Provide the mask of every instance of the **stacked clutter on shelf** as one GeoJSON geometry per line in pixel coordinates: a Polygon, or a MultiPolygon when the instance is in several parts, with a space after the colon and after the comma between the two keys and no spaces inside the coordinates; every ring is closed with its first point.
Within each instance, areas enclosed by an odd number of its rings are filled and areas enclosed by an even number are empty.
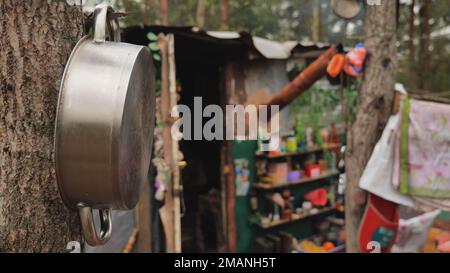
{"type": "Polygon", "coordinates": [[[303,253],[340,253],[345,251],[345,241],[344,220],[340,218],[329,217],[323,221],[318,222],[315,226],[315,235],[303,240],[299,241],[294,240],[294,252],[303,253]]]}
{"type": "MultiPolygon", "coordinates": [[[[311,234],[311,226],[315,221],[320,221],[329,216],[343,217],[343,195],[337,193],[337,183],[339,176],[337,163],[341,158],[341,142],[334,123],[324,126],[316,121],[303,120],[301,125],[297,119],[293,132],[284,133],[277,141],[270,140],[281,144],[277,148],[267,152],[257,152],[255,159],[257,183],[252,183],[250,202],[253,214],[250,220],[251,224],[259,230],[254,247],[255,251],[263,252],[280,251],[279,243],[286,239],[290,235],[289,249],[282,247],[282,252],[299,252],[299,243],[307,237],[318,235],[318,229],[315,234],[311,234]],[[304,229],[307,232],[290,232],[296,226],[304,229]]],[[[339,236],[326,236],[322,234],[323,241],[320,246],[330,251],[343,248],[343,242],[338,240],[339,236]]],[[[330,230],[332,225],[326,225],[330,230]]],[[[319,237],[315,237],[317,242],[319,237]]]]}
{"type": "Polygon", "coordinates": [[[341,253],[345,251],[345,243],[344,220],[336,217],[329,217],[321,221],[316,222],[314,226],[314,235],[303,239],[297,239],[292,233],[281,231],[256,238],[254,251],[258,253],[341,253]]]}

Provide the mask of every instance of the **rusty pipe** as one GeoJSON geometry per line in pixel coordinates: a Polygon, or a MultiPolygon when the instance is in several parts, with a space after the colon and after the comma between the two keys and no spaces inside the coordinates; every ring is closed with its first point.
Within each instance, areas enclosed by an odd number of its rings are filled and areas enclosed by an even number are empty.
{"type": "Polygon", "coordinates": [[[295,99],[306,91],[318,80],[327,74],[326,73],[327,65],[334,55],[338,53],[338,50],[336,46],[330,48],[306,68],[292,81],[273,96],[264,104],[270,106],[274,105],[278,105],[280,111],[289,104],[295,99]]]}

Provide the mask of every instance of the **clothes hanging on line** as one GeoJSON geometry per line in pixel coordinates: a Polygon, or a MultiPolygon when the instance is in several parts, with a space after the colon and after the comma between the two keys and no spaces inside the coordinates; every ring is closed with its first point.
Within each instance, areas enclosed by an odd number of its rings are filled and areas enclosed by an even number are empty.
{"type": "Polygon", "coordinates": [[[413,199],[409,196],[401,193],[393,186],[393,182],[395,170],[399,166],[395,166],[395,149],[396,139],[399,138],[399,131],[401,116],[399,113],[390,117],[380,139],[376,145],[363,173],[359,183],[359,187],[382,198],[400,205],[411,207],[415,207],[416,205],[413,199]]]}
{"type": "Polygon", "coordinates": [[[450,106],[445,104],[410,99],[406,98],[403,106],[400,133],[400,183],[399,188],[401,193],[419,197],[442,199],[450,199],[450,106]]]}
{"type": "MultiPolygon", "coordinates": [[[[400,112],[390,117],[380,139],[376,145],[360,180],[359,187],[369,192],[392,202],[424,211],[429,211],[437,208],[446,211],[450,211],[450,198],[435,198],[436,195],[422,196],[412,195],[410,191],[404,193],[400,192],[400,185],[402,181],[402,166],[404,171],[406,166],[401,164],[401,143],[402,137],[401,132],[403,116],[405,115],[403,100],[400,105],[400,112]]],[[[413,100],[414,108],[414,113],[413,118],[414,124],[412,128],[414,139],[410,144],[413,145],[419,140],[422,146],[427,144],[434,147],[431,149],[424,149],[430,152],[423,153],[419,145],[420,156],[411,155],[411,162],[420,163],[420,160],[425,160],[424,165],[433,170],[423,171],[430,177],[446,175],[450,169],[447,159],[450,155],[450,150],[446,146],[450,145],[450,140],[445,143],[440,142],[441,139],[446,139],[450,133],[450,125],[446,127],[442,127],[445,123],[450,121],[450,114],[442,116],[442,113],[449,111],[450,106],[439,107],[438,111],[433,110],[435,103],[424,102],[428,111],[424,111],[425,117],[417,118],[423,106],[422,102],[417,103],[413,100]],[[424,127],[418,127],[417,122],[423,122],[428,119],[432,118],[433,122],[426,126],[432,136],[417,131],[424,127]],[[433,162],[429,162],[430,154],[436,155],[433,162]],[[435,139],[441,144],[429,143],[435,139]],[[420,138],[415,136],[420,133],[420,138]],[[441,151],[437,148],[440,147],[441,151]]],[[[419,176],[415,176],[419,174],[415,169],[410,176],[408,161],[406,160],[407,173],[408,177],[414,177],[416,184],[419,176]]],[[[432,188],[437,183],[430,183],[431,189],[427,193],[439,191],[440,187],[432,188]]],[[[417,153],[417,147],[411,150],[417,153]]],[[[443,195],[438,192],[437,196],[443,195]]],[[[415,188],[415,184],[410,188],[415,188]]],[[[406,117],[409,120],[408,114],[406,117]]]]}

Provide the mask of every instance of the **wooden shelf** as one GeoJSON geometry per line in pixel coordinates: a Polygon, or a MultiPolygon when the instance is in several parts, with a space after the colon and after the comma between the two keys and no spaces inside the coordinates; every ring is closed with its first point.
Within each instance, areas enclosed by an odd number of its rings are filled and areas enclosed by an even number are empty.
{"type": "Polygon", "coordinates": [[[267,183],[256,183],[252,185],[253,188],[258,189],[267,190],[271,190],[283,188],[293,186],[314,182],[332,177],[339,175],[339,172],[336,170],[332,171],[325,171],[321,176],[312,178],[308,177],[303,178],[297,181],[273,184],[267,183]]]}
{"type": "Polygon", "coordinates": [[[279,226],[296,222],[309,218],[314,216],[327,214],[336,211],[336,209],[335,208],[328,207],[330,208],[325,208],[321,209],[316,213],[303,214],[297,215],[299,214],[293,214],[293,218],[290,220],[283,220],[273,221],[270,223],[266,225],[264,225],[260,223],[253,223],[256,225],[260,228],[263,229],[269,229],[274,228],[279,226]]]}
{"type": "Polygon", "coordinates": [[[328,144],[323,147],[324,148],[318,147],[314,148],[296,152],[286,153],[278,155],[260,154],[256,154],[257,159],[258,158],[265,159],[276,159],[288,157],[299,156],[307,154],[319,152],[325,150],[330,150],[339,149],[341,145],[337,144],[328,144]]]}

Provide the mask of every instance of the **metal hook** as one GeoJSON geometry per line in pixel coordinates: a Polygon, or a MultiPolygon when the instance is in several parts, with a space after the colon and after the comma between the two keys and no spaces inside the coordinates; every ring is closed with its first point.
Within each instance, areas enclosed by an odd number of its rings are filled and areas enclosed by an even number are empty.
{"type": "Polygon", "coordinates": [[[78,205],[83,234],[86,241],[89,245],[93,246],[97,246],[105,244],[109,240],[111,236],[112,224],[111,209],[99,209],[100,221],[100,233],[98,236],[96,230],[94,221],[93,216],[92,208],[80,203],[78,205]]]}
{"type": "Polygon", "coordinates": [[[94,14],[94,41],[97,43],[103,43],[106,41],[107,31],[110,30],[110,40],[117,42],[120,42],[120,31],[118,22],[117,17],[111,15],[115,13],[112,7],[106,4],[100,4],[95,7],[94,14]]]}

